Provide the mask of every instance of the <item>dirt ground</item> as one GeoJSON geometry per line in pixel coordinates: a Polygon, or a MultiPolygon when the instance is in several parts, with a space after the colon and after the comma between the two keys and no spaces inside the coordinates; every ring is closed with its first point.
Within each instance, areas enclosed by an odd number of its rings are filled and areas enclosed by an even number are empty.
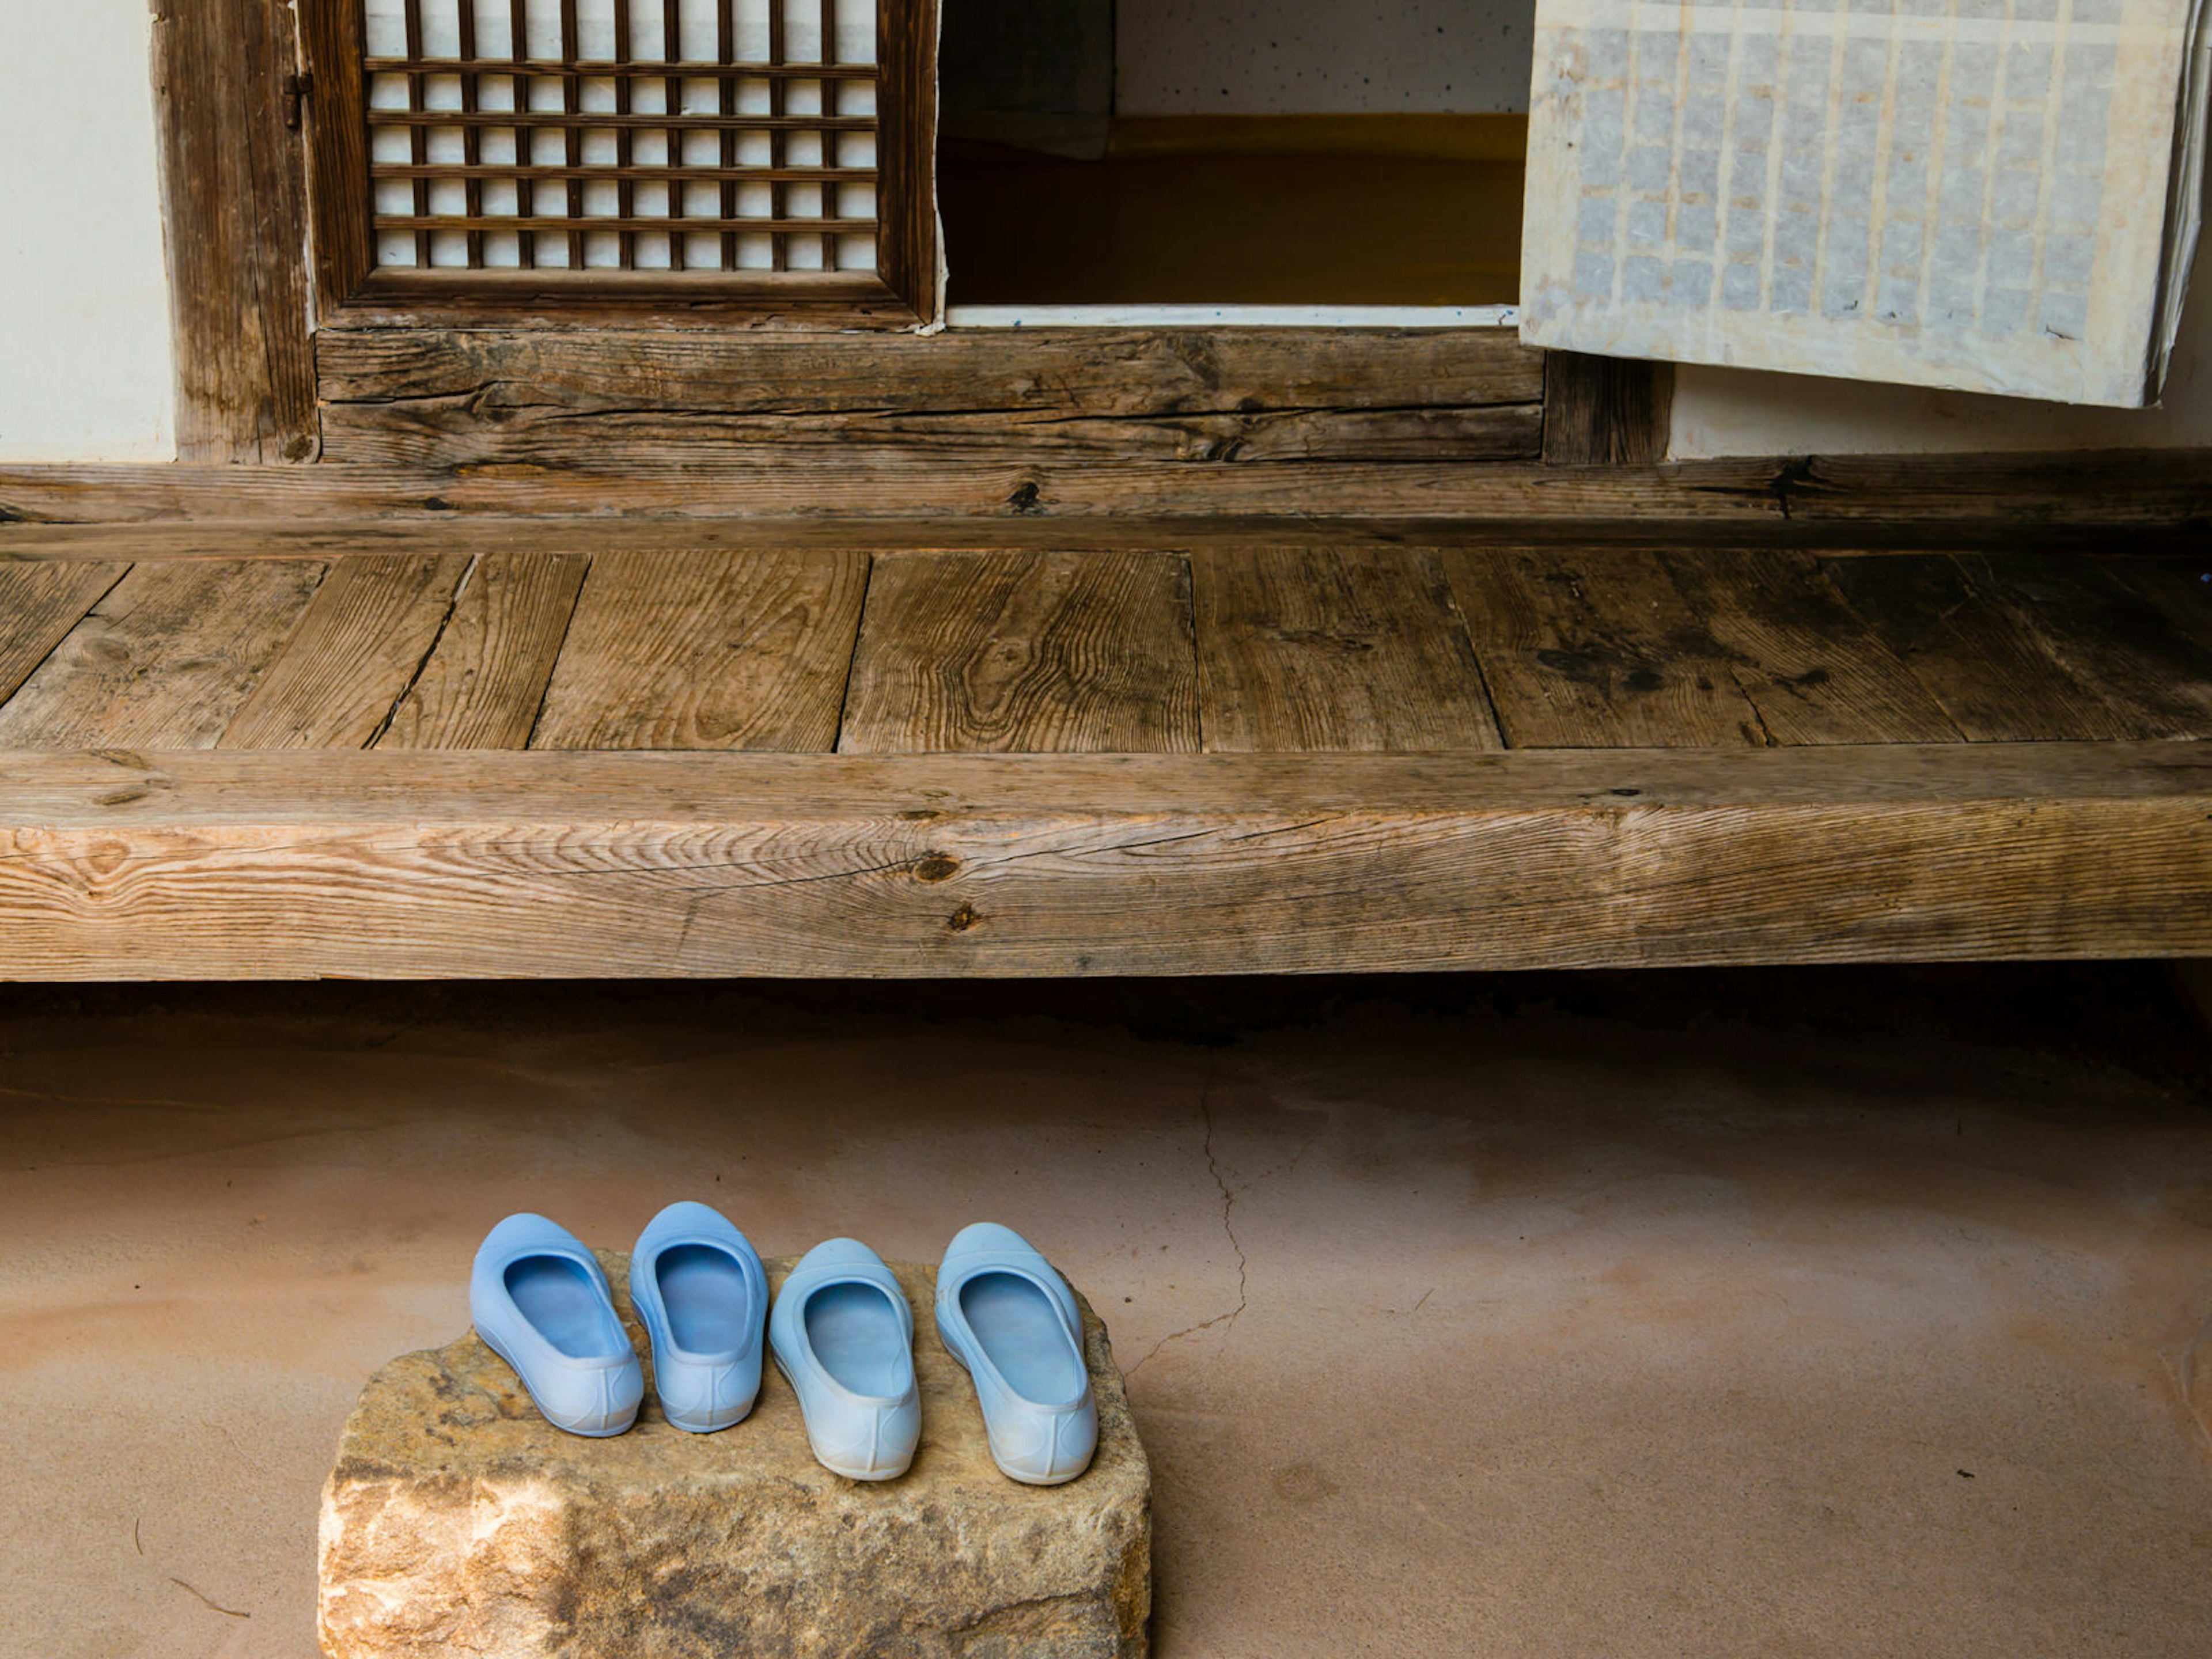
{"type": "Polygon", "coordinates": [[[2212,1054],[2155,968],[2106,967],[1113,986],[194,988],[0,991],[0,1405],[10,1437],[0,1490],[0,1653],[52,1659],[312,1655],[316,1494],[351,1398],[376,1364],[462,1330],[470,1253],[501,1214],[530,1207],[617,1246],[672,1198],[705,1198],[775,1254],[850,1232],[889,1255],[930,1261],[969,1219],[1008,1222],[1053,1255],[1106,1316],[1155,1468],[1159,1659],[1296,1656],[2200,1656],[2212,1650],[2212,1439],[2188,1407],[2186,1358],[2212,1304],[2212,1054]]]}

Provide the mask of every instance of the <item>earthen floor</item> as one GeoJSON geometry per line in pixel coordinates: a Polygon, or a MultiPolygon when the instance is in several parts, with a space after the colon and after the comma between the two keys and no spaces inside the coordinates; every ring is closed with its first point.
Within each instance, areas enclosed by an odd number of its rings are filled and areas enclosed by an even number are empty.
{"type": "Polygon", "coordinates": [[[1158,1480],[1155,1650],[1164,1659],[1277,1655],[2194,1656],[2212,1650],[2212,1442],[2189,1407],[2186,1354],[2212,1306],[2212,1127],[2201,1060],[2152,970],[2113,969],[1340,985],[954,988],[325,988],[9,993],[0,1005],[0,1404],[10,1439],[0,1493],[0,1652],[46,1659],[308,1659],[317,1492],[340,1420],[374,1365],[462,1329],[468,1254],[500,1213],[532,1206],[617,1245],[669,1198],[708,1198],[775,1252],[849,1231],[890,1254],[927,1259],[961,1222],[988,1215],[1029,1231],[1085,1288],[1109,1323],[1158,1480]]]}

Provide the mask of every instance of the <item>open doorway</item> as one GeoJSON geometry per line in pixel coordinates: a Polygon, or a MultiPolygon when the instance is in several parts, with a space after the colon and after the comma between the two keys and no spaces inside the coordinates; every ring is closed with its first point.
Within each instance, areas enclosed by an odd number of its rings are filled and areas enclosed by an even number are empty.
{"type": "Polygon", "coordinates": [[[1517,283],[1530,26],[1526,0],[1411,0],[1399,6],[1353,7],[1328,0],[944,0],[939,187],[954,307],[1062,306],[1482,307],[1512,303],[1517,283]]]}

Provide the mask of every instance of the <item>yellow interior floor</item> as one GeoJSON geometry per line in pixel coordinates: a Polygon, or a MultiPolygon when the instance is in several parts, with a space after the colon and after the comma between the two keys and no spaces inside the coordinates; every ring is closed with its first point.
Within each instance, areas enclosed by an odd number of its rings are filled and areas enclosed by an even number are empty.
{"type": "Polygon", "coordinates": [[[1513,303],[1517,295],[1522,168],[1519,161],[1385,154],[1133,154],[1079,161],[998,147],[947,144],[940,161],[940,192],[952,305],[1063,304],[1479,305],[1513,303]]]}

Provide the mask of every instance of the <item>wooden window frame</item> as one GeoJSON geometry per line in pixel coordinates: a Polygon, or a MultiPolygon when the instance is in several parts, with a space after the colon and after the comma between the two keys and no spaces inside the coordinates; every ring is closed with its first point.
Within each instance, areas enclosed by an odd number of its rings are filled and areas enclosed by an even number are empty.
{"type": "Polygon", "coordinates": [[[937,92],[936,0],[877,0],[878,53],[884,73],[878,95],[877,268],[873,272],[616,270],[594,268],[580,282],[562,270],[380,269],[374,255],[361,0],[298,0],[303,52],[313,92],[307,128],[313,266],[319,321],[325,327],[461,326],[635,326],[660,321],[681,325],[911,330],[939,321],[942,299],[933,181],[937,92]]]}

